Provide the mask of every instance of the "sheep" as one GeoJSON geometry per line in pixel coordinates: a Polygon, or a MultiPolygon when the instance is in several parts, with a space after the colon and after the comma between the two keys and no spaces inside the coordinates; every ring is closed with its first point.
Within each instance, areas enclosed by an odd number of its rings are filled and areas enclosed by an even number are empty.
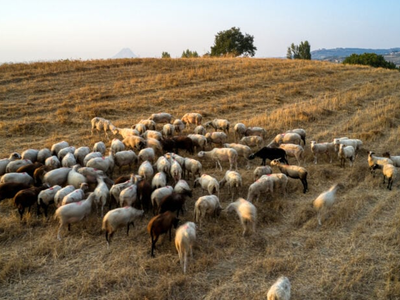
{"type": "Polygon", "coordinates": [[[173,179],[174,179],[175,183],[181,179],[183,171],[181,165],[174,159],[172,159],[171,163],[170,174],[173,179]]]}
{"type": "Polygon", "coordinates": [[[184,194],[190,197],[192,197],[192,191],[189,186],[189,185],[186,181],[181,179],[175,184],[174,189],[175,192],[180,194],[184,194]]]}
{"type": "Polygon", "coordinates": [[[121,183],[115,183],[110,189],[110,194],[109,209],[111,209],[113,202],[117,207],[119,204],[119,198],[121,191],[130,186],[136,182],[136,178],[134,174],[131,174],[129,180],[125,181],[121,183]]]}
{"type": "Polygon", "coordinates": [[[64,148],[69,147],[69,143],[65,141],[61,141],[61,142],[56,143],[52,145],[51,150],[52,155],[56,155],[57,156],[60,150],[64,148]]]}
{"type": "Polygon", "coordinates": [[[338,152],[340,144],[342,144],[346,146],[352,146],[354,149],[356,154],[363,144],[361,140],[357,139],[347,139],[349,138],[343,139],[339,139],[335,138],[333,142],[335,146],[335,151],[338,152]]]}
{"type": "Polygon", "coordinates": [[[173,123],[175,131],[178,133],[182,133],[186,126],[185,127],[185,123],[183,123],[183,121],[179,119],[175,119],[173,123]]]}
{"type": "Polygon", "coordinates": [[[184,165],[185,158],[177,154],[173,153],[167,153],[164,155],[167,159],[171,160],[174,159],[180,164],[183,169],[184,165]]]}
{"type": "Polygon", "coordinates": [[[288,177],[295,179],[300,179],[303,185],[303,193],[306,193],[308,190],[308,186],[307,179],[308,171],[304,168],[299,166],[287,165],[281,164],[279,160],[275,159],[275,160],[271,161],[270,165],[272,166],[276,166],[279,168],[280,172],[284,174],[288,177]]]}
{"type": "Polygon", "coordinates": [[[262,175],[260,178],[260,180],[264,180],[266,176],[267,177],[271,179],[273,183],[273,191],[270,192],[272,192],[276,190],[280,191],[283,196],[286,196],[286,189],[288,181],[288,177],[285,174],[281,173],[271,173],[273,174],[266,175],[262,175]]]}
{"type": "Polygon", "coordinates": [[[225,119],[215,119],[211,121],[205,123],[205,128],[211,127],[214,128],[215,131],[219,131],[217,130],[220,129],[225,133],[228,134],[230,125],[229,121],[225,119]]]}
{"type": "Polygon", "coordinates": [[[214,148],[213,150],[209,151],[202,151],[198,153],[198,157],[210,158],[211,159],[215,161],[216,169],[219,165],[219,167],[222,172],[222,167],[220,163],[220,161],[229,161],[230,167],[229,171],[233,169],[237,170],[237,164],[238,154],[236,150],[231,148],[214,148]]]}
{"type": "Polygon", "coordinates": [[[396,179],[397,175],[397,171],[396,167],[391,164],[386,164],[382,167],[377,164],[375,164],[372,168],[373,170],[382,168],[383,178],[383,184],[385,184],[385,180],[387,177],[388,181],[387,189],[391,190],[392,189],[393,181],[396,179]]]}
{"type": "Polygon", "coordinates": [[[242,138],[241,138],[239,142],[239,144],[245,145],[251,147],[257,147],[258,149],[264,146],[264,141],[262,137],[258,136],[246,136],[242,138]]]}
{"type": "MultiPolygon", "coordinates": [[[[81,174],[85,171],[78,168],[81,166],[77,165],[74,165],[71,170],[68,174],[67,179],[67,183],[68,185],[72,185],[76,188],[78,188],[80,187],[82,183],[87,183],[88,180],[86,179],[85,175],[81,174]]],[[[95,176],[95,172],[94,170],[91,174],[91,176],[95,176]]],[[[85,172],[85,174],[90,174],[86,172],[85,172]]],[[[90,168],[85,168],[86,170],[90,168]]]]}
{"type": "Polygon", "coordinates": [[[94,193],[90,193],[87,199],[79,202],[67,204],[68,205],[61,206],[57,209],[54,215],[54,219],[60,219],[60,224],[57,235],[58,240],[61,240],[61,229],[66,225],[68,225],[68,230],[70,230],[70,224],[78,222],[90,214],[92,206],[92,204],[96,197],[94,193]]]}
{"type": "Polygon", "coordinates": [[[104,142],[100,141],[98,142],[96,142],[93,147],[93,152],[99,152],[103,155],[105,154],[106,150],[106,144],[105,146],[104,142]]]}
{"type": "Polygon", "coordinates": [[[91,121],[91,134],[92,136],[95,129],[100,133],[100,131],[104,130],[105,135],[109,141],[108,130],[112,132],[115,128],[115,127],[109,120],[99,117],[94,117],[91,121]]]}
{"type": "Polygon", "coordinates": [[[251,231],[255,234],[255,229],[257,214],[257,210],[255,206],[253,204],[246,200],[242,198],[238,198],[235,202],[230,203],[225,209],[227,213],[234,211],[238,214],[239,217],[244,230],[243,232],[243,236],[244,236],[251,231]]]}
{"type": "Polygon", "coordinates": [[[145,148],[141,150],[140,151],[138,155],[138,159],[141,161],[145,161],[154,162],[155,158],[155,153],[153,148],[145,148]]]}
{"type": "Polygon", "coordinates": [[[127,149],[128,148],[129,148],[133,150],[141,150],[146,144],[146,142],[142,137],[130,135],[130,136],[125,137],[122,141],[127,149]]]}
{"type": "Polygon", "coordinates": [[[189,128],[190,128],[190,125],[193,124],[197,126],[201,126],[202,120],[202,115],[198,113],[186,113],[181,119],[184,124],[189,128]]]}
{"type": "Polygon", "coordinates": [[[116,138],[114,138],[111,143],[111,150],[115,153],[117,153],[121,151],[125,150],[125,146],[123,142],[116,138]]]}
{"type": "Polygon", "coordinates": [[[30,184],[15,182],[7,182],[5,183],[1,183],[0,186],[0,202],[5,199],[13,198],[15,195],[17,193],[21,190],[30,188],[31,185],[30,184]]]}
{"type": "Polygon", "coordinates": [[[129,206],[133,206],[135,203],[137,199],[137,185],[133,184],[131,184],[121,191],[119,195],[119,205],[120,207],[129,206]]]}
{"type": "Polygon", "coordinates": [[[219,190],[220,188],[219,183],[217,179],[211,176],[206,174],[202,174],[202,176],[194,180],[194,188],[196,188],[198,184],[199,185],[200,185],[204,194],[204,191],[207,191],[209,194],[210,195],[217,193],[219,198],[219,190]]]}
{"type": "Polygon", "coordinates": [[[285,150],[278,148],[263,147],[262,149],[261,149],[255,153],[251,154],[248,158],[251,160],[255,158],[256,157],[258,157],[262,159],[262,161],[261,165],[264,166],[266,165],[266,159],[272,160],[277,159],[278,159],[282,162],[288,164],[287,157],[285,150]]]}
{"type": "Polygon", "coordinates": [[[205,136],[207,139],[207,143],[209,144],[213,143],[219,145],[223,145],[221,144],[226,143],[228,137],[227,136],[224,132],[214,132],[210,133],[206,133],[205,136]]]}
{"type": "Polygon", "coordinates": [[[272,194],[273,192],[274,186],[274,182],[272,178],[268,176],[261,176],[260,178],[249,186],[247,198],[248,201],[252,202],[255,196],[258,203],[261,194],[269,192],[272,194]]]}
{"type": "Polygon", "coordinates": [[[48,215],[47,216],[48,206],[52,203],[54,203],[54,199],[56,194],[60,189],[61,191],[61,186],[57,185],[55,185],[39,192],[37,199],[37,215],[39,215],[40,211],[40,207],[42,207],[44,211],[45,215],[46,219],[48,215]]]}
{"type": "Polygon", "coordinates": [[[154,216],[158,211],[159,209],[159,205],[162,199],[163,198],[167,195],[170,195],[174,190],[172,186],[166,186],[164,187],[158,188],[152,192],[151,197],[151,203],[153,208],[153,212],[154,216]]]}
{"type": "Polygon", "coordinates": [[[377,169],[377,168],[382,169],[384,164],[392,164],[393,166],[394,162],[392,160],[386,157],[380,157],[373,155],[376,154],[372,151],[369,151],[368,156],[368,164],[372,175],[373,173],[374,175],[374,170],[377,169]],[[374,165],[378,165],[375,168],[375,169],[373,169],[374,165]]]}
{"type": "Polygon", "coordinates": [[[393,165],[397,167],[400,167],[400,156],[391,156],[389,152],[386,152],[382,154],[382,156],[388,158],[393,161],[393,165]]]}
{"type": "Polygon", "coordinates": [[[21,158],[21,160],[17,160],[11,161],[7,164],[6,171],[8,173],[12,173],[17,171],[20,167],[32,164],[32,163],[30,160],[26,159],[22,160],[21,158]]]}
{"type": "Polygon", "coordinates": [[[304,129],[300,128],[295,128],[297,129],[287,130],[286,133],[295,133],[299,134],[303,142],[304,147],[306,144],[306,131],[304,129]]]}
{"type": "Polygon", "coordinates": [[[179,217],[179,212],[181,211],[183,216],[183,208],[185,204],[186,198],[186,196],[190,196],[191,195],[191,191],[187,191],[185,189],[183,193],[178,193],[174,191],[169,195],[164,196],[161,200],[159,206],[159,213],[163,213],[166,211],[177,212],[177,217],[179,217]]]}
{"type": "Polygon", "coordinates": [[[77,162],[73,153],[67,153],[63,158],[61,162],[62,167],[66,167],[69,168],[77,164],[77,162]]]}
{"type": "Polygon", "coordinates": [[[289,279],[286,277],[282,276],[277,279],[277,280],[270,288],[268,291],[267,296],[267,300],[290,300],[291,292],[291,285],[289,279]]]}
{"type": "Polygon", "coordinates": [[[208,195],[200,197],[199,197],[195,203],[194,212],[194,216],[195,222],[198,222],[200,227],[202,226],[202,222],[206,216],[215,218],[219,216],[222,209],[219,199],[216,195],[208,195]]]}
{"type": "Polygon", "coordinates": [[[150,162],[146,160],[140,165],[138,171],[138,175],[143,177],[146,180],[150,180],[154,174],[154,171],[152,166],[150,162]]]}
{"type": "Polygon", "coordinates": [[[143,124],[137,124],[133,127],[132,125],[132,129],[134,129],[138,131],[140,136],[142,134],[147,130],[147,129],[145,125],[143,124]]]}
{"type": "Polygon", "coordinates": [[[121,128],[115,127],[113,131],[113,134],[116,136],[118,133],[124,140],[126,137],[133,136],[139,136],[140,134],[140,132],[138,130],[134,129],[135,124],[132,128],[121,128]]]}
{"type": "Polygon", "coordinates": [[[183,273],[186,274],[187,264],[187,259],[188,251],[193,259],[193,250],[192,252],[193,245],[196,239],[196,227],[195,223],[191,222],[187,222],[182,225],[176,230],[175,241],[175,246],[177,250],[180,262],[181,267],[183,267],[183,273]]]}
{"type": "Polygon", "coordinates": [[[69,153],[74,154],[74,153],[76,149],[76,148],[72,146],[67,146],[69,147],[66,147],[62,149],[58,152],[57,157],[58,157],[61,162],[63,158],[69,153]]]}
{"type": "Polygon", "coordinates": [[[175,133],[175,126],[171,124],[165,124],[162,129],[162,133],[164,137],[170,137],[174,135],[175,133]]]}
{"type": "Polygon", "coordinates": [[[151,130],[155,130],[156,128],[156,123],[154,121],[147,119],[143,119],[139,121],[138,124],[141,124],[145,125],[148,130],[146,131],[151,130]]]}
{"type": "Polygon", "coordinates": [[[153,178],[151,183],[152,189],[156,189],[161,187],[165,187],[167,184],[167,176],[165,172],[161,171],[161,172],[156,173],[153,178]]]}
{"type": "Polygon", "coordinates": [[[77,148],[74,153],[75,159],[76,157],[76,162],[82,166],[84,165],[84,159],[90,152],[90,148],[86,146],[82,146],[82,147],[77,148]]]}
{"type": "Polygon", "coordinates": [[[76,189],[70,193],[64,196],[64,197],[62,200],[61,205],[65,205],[70,203],[77,202],[81,201],[84,197],[85,195],[85,191],[88,190],[89,187],[87,183],[82,183],[80,187],[81,188],[76,189]]]}
{"type": "Polygon", "coordinates": [[[49,157],[52,156],[50,149],[46,148],[42,148],[44,149],[40,149],[37,155],[37,161],[43,164],[45,164],[45,160],[49,157]]]}
{"type": "Polygon", "coordinates": [[[143,210],[139,210],[129,206],[125,206],[127,207],[117,208],[109,211],[104,217],[102,223],[102,230],[106,231],[105,235],[108,247],[110,246],[111,241],[112,237],[118,228],[127,226],[127,237],[129,233],[129,228],[131,224],[134,228],[134,220],[138,218],[143,216],[144,212],[143,210]]]}
{"type": "Polygon", "coordinates": [[[53,155],[54,156],[48,157],[45,161],[45,165],[53,168],[54,169],[61,167],[61,163],[57,156],[53,155]]]}
{"type": "Polygon", "coordinates": [[[56,185],[60,185],[62,186],[66,184],[68,180],[68,175],[71,170],[71,168],[62,167],[62,168],[55,169],[48,172],[44,175],[43,180],[43,181],[48,183],[51,186],[56,185]]]}
{"type": "Polygon", "coordinates": [[[168,174],[170,173],[171,163],[169,159],[168,159],[164,156],[160,156],[157,161],[153,167],[155,167],[158,172],[165,172],[163,173],[168,174]]]}
{"type": "Polygon", "coordinates": [[[194,181],[196,177],[196,175],[201,176],[202,168],[202,164],[198,161],[194,159],[190,158],[185,158],[184,161],[184,165],[183,169],[185,174],[186,172],[186,178],[189,179],[190,173],[192,176],[194,181]]]}
{"type": "Polygon", "coordinates": [[[138,157],[135,153],[135,152],[131,150],[126,150],[128,151],[122,151],[115,153],[114,158],[115,166],[117,166],[120,171],[122,167],[125,166],[129,166],[129,170],[133,169],[132,168],[132,164],[137,164],[138,162],[138,157]]]}
{"type": "Polygon", "coordinates": [[[248,127],[245,131],[244,135],[247,136],[260,136],[263,140],[266,139],[267,135],[267,133],[265,129],[260,127],[248,127]]]}
{"type": "Polygon", "coordinates": [[[149,120],[151,120],[155,122],[156,123],[171,123],[172,115],[168,113],[155,113],[157,114],[152,114],[149,118],[149,120]]]}
{"type": "Polygon", "coordinates": [[[155,154],[162,155],[163,151],[163,148],[161,142],[156,139],[155,139],[148,137],[146,141],[146,146],[147,148],[151,148],[153,149],[155,154]]]}
{"type": "Polygon", "coordinates": [[[343,188],[344,187],[340,184],[333,184],[329,190],[322,193],[313,201],[313,206],[314,208],[317,212],[317,216],[318,224],[321,225],[321,218],[322,212],[323,212],[334,204],[335,200],[336,193],[339,188],[343,188]]]}
{"type": "Polygon", "coordinates": [[[162,139],[160,142],[162,146],[163,152],[173,152],[175,149],[175,143],[172,139],[168,138],[164,138],[166,139],[162,139]]]}
{"type": "Polygon", "coordinates": [[[174,141],[174,145],[175,153],[178,154],[178,149],[182,149],[187,151],[190,154],[194,154],[194,145],[192,139],[186,136],[176,136],[171,139],[174,141]]]}
{"type": "Polygon", "coordinates": [[[114,158],[114,154],[111,150],[108,157],[95,157],[89,160],[86,165],[87,167],[91,167],[102,171],[109,176],[112,177],[113,172],[115,164],[114,158]]]}
{"type": "Polygon", "coordinates": [[[252,151],[250,147],[246,145],[239,144],[233,143],[225,143],[222,145],[226,148],[230,148],[235,149],[238,154],[238,157],[242,157],[246,160],[247,164],[245,168],[250,169],[250,162],[248,158],[252,153],[252,151]]]}
{"type": "Polygon", "coordinates": [[[19,183],[24,183],[28,185],[32,185],[33,183],[33,178],[27,173],[17,173],[11,172],[13,173],[7,173],[2,176],[0,180],[0,183],[6,183],[10,182],[19,183]]]}
{"type": "Polygon", "coordinates": [[[101,152],[97,151],[96,152],[92,152],[86,155],[83,161],[83,166],[86,166],[88,162],[89,161],[93,158],[99,158],[103,157],[103,154],[101,152]]]}
{"type": "Polygon", "coordinates": [[[139,201],[138,205],[139,203],[144,210],[144,211],[148,212],[151,207],[151,196],[153,189],[152,191],[151,185],[148,181],[144,180],[142,180],[137,183],[137,198],[139,201]]]}
{"type": "Polygon", "coordinates": [[[45,174],[50,171],[54,169],[53,168],[48,166],[42,166],[36,169],[35,170],[33,174],[34,185],[36,186],[40,186],[43,182],[45,174]]]}
{"type": "Polygon", "coordinates": [[[201,125],[197,126],[196,126],[194,130],[194,134],[205,135],[207,133],[205,128],[201,125]]]}
{"type": "Polygon", "coordinates": [[[14,204],[17,208],[20,215],[20,219],[22,220],[24,211],[28,206],[30,212],[30,207],[36,203],[37,203],[37,199],[39,192],[46,189],[50,187],[49,186],[48,184],[43,184],[42,186],[38,187],[29,187],[31,188],[21,190],[17,193],[15,195],[13,199],[14,204]]]}
{"type": "Polygon", "coordinates": [[[207,147],[207,141],[206,137],[200,134],[190,134],[186,137],[189,137],[192,141],[195,148],[196,146],[197,151],[198,151],[200,147],[204,152],[206,145],[207,147]]]}
{"type": "Polygon", "coordinates": [[[16,170],[17,173],[21,173],[25,172],[29,174],[32,178],[34,175],[35,170],[43,166],[43,164],[38,162],[35,162],[35,163],[22,166],[16,170]]]}
{"type": "Polygon", "coordinates": [[[171,211],[167,211],[154,217],[148,222],[147,230],[151,237],[151,256],[154,257],[154,253],[155,245],[160,235],[169,232],[169,238],[171,242],[172,238],[171,230],[172,232],[172,227],[177,228],[179,220],[171,211]]]}
{"type": "Polygon", "coordinates": [[[28,149],[21,153],[21,159],[25,159],[29,160],[33,163],[37,161],[37,157],[39,152],[39,150],[35,149],[28,149]]]}
{"type": "Polygon", "coordinates": [[[261,177],[263,175],[267,175],[272,173],[272,170],[270,166],[259,166],[253,171],[254,177],[254,181],[255,181],[261,177]]]}
{"type": "Polygon", "coordinates": [[[318,155],[321,154],[326,154],[328,158],[330,163],[332,163],[332,155],[336,154],[335,153],[335,146],[332,142],[330,143],[327,142],[323,143],[318,143],[315,141],[311,141],[311,150],[313,154],[314,158],[314,164],[317,164],[318,155]]]}
{"type": "Polygon", "coordinates": [[[105,206],[110,197],[110,194],[109,189],[106,183],[105,182],[105,177],[101,176],[97,176],[96,178],[97,182],[97,185],[93,192],[94,196],[95,196],[95,200],[94,200],[97,207],[97,209],[100,205],[101,211],[101,217],[103,217],[104,206],[105,206]]]}
{"type": "Polygon", "coordinates": [[[353,164],[355,159],[355,150],[353,146],[345,146],[344,144],[340,144],[339,149],[338,156],[341,162],[341,167],[345,167],[345,160],[348,159],[349,159],[350,163],[350,167],[352,167],[353,164]]]}
{"type": "Polygon", "coordinates": [[[286,150],[285,151],[288,157],[292,157],[296,158],[298,165],[301,165],[302,162],[304,162],[304,149],[303,147],[299,145],[293,144],[287,143],[289,144],[282,144],[278,147],[284,150],[286,150]]]}
{"type": "Polygon", "coordinates": [[[232,195],[231,201],[233,201],[234,197],[238,195],[239,191],[239,188],[242,187],[242,178],[240,174],[235,171],[231,171],[227,170],[224,177],[219,183],[221,189],[222,188],[224,187],[227,182],[228,186],[228,194],[232,195]]]}
{"type": "Polygon", "coordinates": [[[237,141],[241,139],[241,138],[245,136],[245,134],[247,127],[242,123],[238,123],[234,125],[234,132],[235,142],[239,142],[237,141]]]}
{"type": "Polygon", "coordinates": [[[61,206],[63,198],[67,195],[74,191],[75,189],[76,188],[72,185],[68,185],[64,187],[57,191],[56,192],[54,196],[54,202],[56,207],[57,207],[61,206]]]}
{"type": "Polygon", "coordinates": [[[154,130],[148,130],[142,134],[142,137],[146,139],[148,138],[152,138],[157,140],[160,141],[163,139],[162,133],[159,132],[154,130]]]}
{"type": "Polygon", "coordinates": [[[10,154],[9,158],[5,158],[0,160],[0,176],[6,173],[6,168],[8,164],[12,161],[19,159],[21,159],[21,155],[16,152],[12,152],[14,153],[10,154]]]}

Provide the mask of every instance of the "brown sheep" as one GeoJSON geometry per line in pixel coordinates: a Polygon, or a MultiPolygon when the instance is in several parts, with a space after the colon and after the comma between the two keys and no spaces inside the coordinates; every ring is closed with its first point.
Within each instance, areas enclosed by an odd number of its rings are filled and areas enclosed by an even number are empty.
{"type": "Polygon", "coordinates": [[[187,151],[188,153],[193,155],[194,153],[194,145],[192,139],[186,136],[176,136],[171,139],[175,142],[175,144],[174,149],[175,147],[175,153],[178,154],[178,149],[182,149],[187,151]]]}
{"type": "Polygon", "coordinates": [[[26,207],[28,207],[30,212],[30,210],[31,206],[36,203],[37,203],[37,199],[40,192],[41,191],[46,189],[50,187],[48,184],[43,184],[42,186],[38,187],[33,187],[26,189],[20,191],[14,196],[13,201],[19,212],[21,220],[26,207]]]}
{"type": "Polygon", "coordinates": [[[22,190],[27,189],[31,186],[25,183],[7,182],[8,183],[4,183],[0,184],[0,201],[4,200],[5,199],[13,198],[18,192],[22,190]]]}

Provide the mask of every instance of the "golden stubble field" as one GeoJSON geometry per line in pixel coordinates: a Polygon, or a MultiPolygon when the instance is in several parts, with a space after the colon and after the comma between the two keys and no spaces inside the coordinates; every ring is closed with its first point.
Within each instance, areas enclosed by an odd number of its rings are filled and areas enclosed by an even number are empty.
{"type": "MultiPolygon", "coordinates": [[[[7,158],[10,152],[34,148],[50,147],[55,142],[65,140],[75,146],[91,146],[105,136],[90,135],[90,119],[95,116],[107,118],[119,127],[129,127],[152,113],[164,111],[180,117],[187,112],[200,112],[206,121],[218,117],[228,119],[232,124],[242,122],[249,126],[262,126],[268,131],[268,143],[277,133],[300,127],[307,130],[306,164],[309,174],[309,192],[303,195],[300,181],[289,179],[287,198],[276,194],[257,203],[258,221],[256,234],[243,238],[238,216],[223,213],[217,222],[210,221],[199,231],[193,259],[189,261],[187,276],[182,274],[174,244],[166,238],[156,251],[156,258],[150,258],[150,242],[146,227],[151,215],[137,222],[127,238],[123,230],[117,231],[109,251],[101,227],[101,218],[94,213],[86,222],[73,225],[71,233],[64,232],[62,242],[56,239],[58,222],[28,213],[21,223],[11,199],[0,202],[0,299],[265,299],[268,288],[281,275],[287,276],[292,284],[292,299],[400,299],[400,224],[399,183],[395,181],[392,192],[383,187],[381,176],[372,177],[367,167],[367,151],[373,150],[378,154],[387,151],[399,156],[400,114],[400,72],[359,66],[348,66],[312,61],[292,61],[269,59],[129,59],[96,61],[62,61],[50,63],[0,65],[0,155],[7,158]],[[318,165],[312,164],[309,141],[329,141],[340,136],[362,139],[364,144],[353,168],[340,168],[337,159],[331,165],[323,157],[318,165]],[[337,201],[319,227],[311,203],[318,195],[338,181],[346,187],[338,193],[337,201]]],[[[253,160],[251,170],[246,170],[242,161],[239,170],[245,180],[240,195],[246,197],[248,187],[252,182],[252,172],[261,160],[253,160]]],[[[197,188],[182,221],[193,220],[194,201],[202,194],[197,188]]],[[[225,171],[215,170],[210,162],[202,161],[205,171],[221,179],[225,171]]],[[[222,206],[229,204],[227,190],[223,189],[221,195],[222,206]]]]}

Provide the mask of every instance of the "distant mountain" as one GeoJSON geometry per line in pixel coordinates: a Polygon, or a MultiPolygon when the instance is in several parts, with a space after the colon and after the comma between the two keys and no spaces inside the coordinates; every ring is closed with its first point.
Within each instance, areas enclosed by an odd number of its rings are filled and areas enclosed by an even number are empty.
{"type": "Polygon", "coordinates": [[[375,53],[379,55],[383,55],[387,61],[390,61],[400,66],[400,48],[380,49],[353,48],[336,48],[334,49],[322,49],[311,51],[312,59],[316,60],[320,60],[336,62],[342,62],[344,59],[352,54],[375,53]]]}
{"type": "Polygon", "coordinates": [[[133,53],[131,49],[127,48],[124,48],[117,53],[117,54],[112,57],[113,58],[136,58],[137,56],[133,53]]]}

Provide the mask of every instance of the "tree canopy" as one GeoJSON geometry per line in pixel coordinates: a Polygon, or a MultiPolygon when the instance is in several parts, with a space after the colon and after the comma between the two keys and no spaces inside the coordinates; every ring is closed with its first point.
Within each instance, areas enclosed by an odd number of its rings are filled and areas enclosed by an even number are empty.
{"type": "Polygon", "coordinates": [[[211,47],[211,56],[234,56],[234,57],[243,55],[244,56],[249,56],[253,57],[257,49],[254,45],[254,36],[247,34],[243,35],[239,28],[233,27],[227,30],[218,32],[215,37],[214,46],[211,47]]]}
{"type": "Polygon", "coordinates": [[[199,57],[198,53],[195,51],[190,51],[188,48],[185,52],[184,50],[181,56],[181,58],[195,58],[199,57]]]}
{"type": "Polygon", "coordinates": [[[308,41],[304,41],[306,42],[301,42],[300,45],[295,45],[293,42],[290,47],[288,47],[286,58],[287,56],[287,59],[304,59],[311,60],[311,47],[308,41]]]}
{"type": "Polygon", "coordinates": [[[357,54],[353,54],[345,58],[345,59],[342,64],[353,64],[368,65],[374,67],[379,67],[391,69],[396,69],[396,65],[394,63],[386,61],[382,55],[378,55],[375,53],[364,53],[359,55],[357,54]]]}
{"type": "Polygon", "coordinates": [[[164,51],[163,53],[162,51],[162,56],[160,57],[165,58],[170,58],[171,57],[169,53],[164,51]]]}

